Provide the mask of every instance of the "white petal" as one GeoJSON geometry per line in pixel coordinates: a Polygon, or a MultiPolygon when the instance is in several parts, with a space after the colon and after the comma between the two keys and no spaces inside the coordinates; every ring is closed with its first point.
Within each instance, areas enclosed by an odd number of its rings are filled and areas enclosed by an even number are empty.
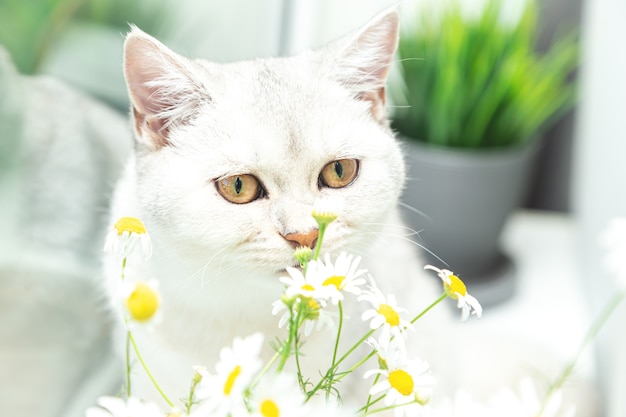
{"type": "Polygon", "coordinates": [[[373,386],[372,387],[369,391],[369,394],[373,396],[378,394],[384,391],[390,390],[391,386],[391,385],[387,379],[383,379],[385,380],[379,382],[373,386]]]}

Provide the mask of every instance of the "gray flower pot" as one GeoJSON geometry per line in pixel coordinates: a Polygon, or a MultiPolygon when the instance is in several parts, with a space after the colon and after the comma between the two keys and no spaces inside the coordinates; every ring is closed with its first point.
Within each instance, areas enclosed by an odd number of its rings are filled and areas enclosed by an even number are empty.
{"type": "Polygon", "coordinates": [[[500,236],[507,218],[520,204],[526,194],[538,145],[534,142],[522,146],[492,150],[470,150],[435,147],[405,139],[408,170],[408,181],[402,200],[406,206],[404,212],[405,218],[411,227],[420,233],[417,242],[426,248],[426,260],[436,266],[450,269],[459,275],[468,286],[468,291],[486,305],[503,301],[514,293],[514,270],[512,262],[500,249],[500,236]]]}

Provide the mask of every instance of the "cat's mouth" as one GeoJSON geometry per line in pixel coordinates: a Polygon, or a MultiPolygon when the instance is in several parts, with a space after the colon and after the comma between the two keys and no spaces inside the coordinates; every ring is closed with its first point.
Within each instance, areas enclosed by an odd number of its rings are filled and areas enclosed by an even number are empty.
{"type": "Polygon", "coordinates": [[[301,264],[297,263],[286,267],[281,268],[283,269],[278,270],[278,273],[282,275],[287,274],[288,274],[287,268],[289,267],[302,271],[303,268],[302,268],[301,264]]]}

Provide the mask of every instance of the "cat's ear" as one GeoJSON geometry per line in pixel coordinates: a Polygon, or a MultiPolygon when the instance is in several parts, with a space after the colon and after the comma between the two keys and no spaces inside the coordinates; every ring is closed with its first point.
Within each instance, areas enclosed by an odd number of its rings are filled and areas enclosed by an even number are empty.
{"type": "Polygon", "coordinates": [[[355,98],[370,103],[370,111],[373,117],[381,123],[386,123],[386,99],[385,86],[390,67],[393,61],[398,44],[399,30],[399,16],[398,11],[395,7],[384,11],[375,17],[365,26],[354,34],[339,41],[344,44],[339,53],[338,60],[335,64],[336,77],[340,83],[354,92],[355,98]]]}
{"type": "Polygon", "coordinates": [[[151,149],[156,149],[169,144],[169,136],[173,127],[186,124],[196,116],[202,105],[211,101],[209,94],[194,73],[197,69],[191,61],[175,53],[160,42],[133,25],[124,43],[124,74],[131,103],[137,139],[151,149]]]}

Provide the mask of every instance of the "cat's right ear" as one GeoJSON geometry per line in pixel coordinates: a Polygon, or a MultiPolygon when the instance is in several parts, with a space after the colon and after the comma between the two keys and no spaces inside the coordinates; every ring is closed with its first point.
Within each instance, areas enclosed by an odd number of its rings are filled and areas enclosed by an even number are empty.
{"type": "Polygon", "coordinates": [[[399,16],[397,7],[392,7],[382,12],[371,20],[367,25],[357,32],[341,39],[330,45],[330,50],[335,52],[335,59],[331,61],[333,66],[332,72],[336,80],[351,91],[356,99],[369,104],[372,117],[380,123],[387,125],[385,85],[398,43],[399,31],[399,16]]]}
{"type": "Polygon", "coordinates": [[[157,40],[134,26],[131,26],[131,30],[126,39],[124,46],[124,74],[131,103],[137,141],[151,149],[157,149],[170,143],[170,133],[175,126],[184,125],[196,116],[203,104],[211,102],[211,98],[202,84],[194,74],[197,69],[191,61],[175,53],[157,40]]]}

